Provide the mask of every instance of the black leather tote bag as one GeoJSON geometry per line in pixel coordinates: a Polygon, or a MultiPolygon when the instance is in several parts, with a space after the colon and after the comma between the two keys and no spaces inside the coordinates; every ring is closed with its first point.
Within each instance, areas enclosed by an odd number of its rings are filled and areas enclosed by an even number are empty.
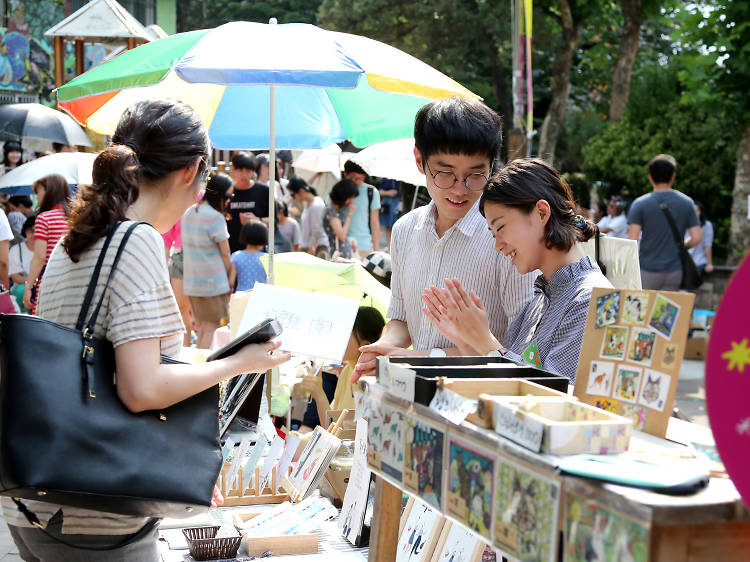
{"type": "Polygon", "coordinates": [[[101,298],[89,320],[84,324],[106,252],[116,228],[108,236],[97,262],[76,327],[72,329],[38,317],[0,314],[0,494],[122,514],[155,517],[188,515],[194,506],[210,506],[213,490],[222,462],[218,432],[218,385],[161,411],[133,413],[120,401],[115,384],[114,348],[110,342],[93,336],[93,329],[112,275],[129,236],[140,223],[131,223],[118,249],[101,298]]]}

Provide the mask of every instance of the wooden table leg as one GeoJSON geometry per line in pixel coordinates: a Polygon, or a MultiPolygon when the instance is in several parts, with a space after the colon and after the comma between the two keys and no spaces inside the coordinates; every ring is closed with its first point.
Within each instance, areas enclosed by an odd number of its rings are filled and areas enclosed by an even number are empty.
{"type": "Polygon", "coordinates": [[[401,503],[402,493],[400,489],[393,486],[376,475],[376,482],[373,517],[371,527],[369,554],[368,562],[393,562],[396,558],[399,524],[401,512],[401,503]]]}

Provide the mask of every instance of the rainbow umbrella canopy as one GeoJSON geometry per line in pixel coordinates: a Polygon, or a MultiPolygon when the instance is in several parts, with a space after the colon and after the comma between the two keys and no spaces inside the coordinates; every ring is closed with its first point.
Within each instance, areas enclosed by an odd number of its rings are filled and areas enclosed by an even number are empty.
{"type": "Polygon", "coordinates": [[[420,107],[432,100],[456,96],[479,98],[450,78],[408,54],[380,42],[356,35],[329,31],[307,24],[266,24],[246,22],[232,22],[213,29],[181,33],[142,45],[90,70],[57,90],[58,104],[81,123],[100,133],[111,134],[125,108],[137,100],[160,97],[178,99],[192,106],[207,124],[213,146],[223,149],[265,149],[271,146],[288,149],[320,148],[348,138],[357,146],[413,136],[414,116],[420,107]],[[270,115],[272,92],[277,109],[270,115]]]}
{"type": "MultiPolygon", "coordinates": [[[[139,99],[175,98],[193,107],[207,124],[212,145],[220,149],[270,149],[272,161],[276,148],[291,149],[321,148],[348,138],[358,147],[413,136],[414,116],[428,101],[456,96],[479,98],[475,94],[440,72],[398,49],[364,37],[325,30],[309,24],[266,24],[234,21],[214,29],[186,32],[144,44],[94,68],[57,89],[58,104],[82,124],[102,134],[112,134],[123,111],[139,99]]],[[[274,201],[269,199],[269,283],[273,283],[274,201]]],[[[270,185],[274,183],[274,166],[270,167],[270,185]]]]}

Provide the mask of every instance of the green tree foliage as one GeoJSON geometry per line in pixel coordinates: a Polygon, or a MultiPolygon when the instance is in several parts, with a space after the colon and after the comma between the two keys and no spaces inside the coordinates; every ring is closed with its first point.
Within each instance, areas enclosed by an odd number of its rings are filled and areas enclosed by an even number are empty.
{"type": "Polygon", "coordinates": [[[729,224],[728,210],[731,204],[736,137],[721,118],[716,116],[709,108],[699,103],[681,103],[682,88],[677,76],[681,70],[675,62],[670,68],[656,64],[640,69],[633,78],[630,101],[627,112],[618,123],[604,128],[582,148],[583,160],[582,169],[590,181],[600,181],[599,195],[603,200],[614,194],[622,193],[632,199],[651,190],[647,177],[647,163],[655,155],[661,153],[673,154],[678,163],[675,188],[704,203],[707,217],[716,224],[716,252],[720,257],[725,255],[729,224]]]}
{"type": "Polygon", "coordinates": [[[177,4],[178,12],[177,16],[178,32],[200,29],[212,28],[231,21],[251,21],[263,23],[267,23],[271,17],[276,17],[279,23],[297,22],[302,23],[316,23],[316,13],[322,0],[180,0],[177,4]]]}

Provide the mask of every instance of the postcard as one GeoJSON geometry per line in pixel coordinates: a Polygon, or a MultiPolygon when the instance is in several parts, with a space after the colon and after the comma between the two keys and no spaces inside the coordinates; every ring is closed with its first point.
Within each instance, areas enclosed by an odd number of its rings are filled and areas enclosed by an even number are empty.
{"type": "Polygon", "coordinates": [[[625,324],[634,325],[642,325],[646,322],[649,298],[649,293],[631,292],[625,293],[621,323],[625,324]]]}
{"type": "Polygon", "coordinates": [[[599,328],[617,323],[619,317],[621,296],[619,291],[615,291],[598,297],[596,303],[596,312],[595,327],[599,328]]]}
{"type": "Polygon", "coordinates": [[[611,394],[614,377],[615,363],[607,361],[592,361],[591,363],[586,393],[590,394],[610,396],[611,394]]]}
{"type": "Polygon", "coordinates": [[[642,368],[629,366],[625,365],[621,365],[618,369],[615,381],[615,389],[613,395],[614,399],[624,400],[628,402],[635,403],[637,398],[642,374],[642,368]]]}
{"type": "Polygon", "coordinates": [[[631,329],[630,343],[628,347],[627,360],[630,361],[650,365],[654,351],[656,337],[656,333],[649,329],[635,327],[631,329]]]}
{"type": "Polygon", "coordinates": [[[655,300],[651,315],[648,325],[655,329],[657,332],[668,340],[671,340],[673,330],[675,328],[681,307],[661,294],[657,294],[655,300]]]}
{"type": "Polygon", "coordinates": [[[625,356],[626,347],[628,335],[628,327],[608,326],[605,331],[602,346],[601,357],[607,359],[622,360],[625,356]]]}
{"type": "Polygon", "coordinates": [[[640,404],[659,411],[664,411],[668,396],[671,382],[671,376],[651,369],[646,369],[645,372],[638,402],[640,404]]]}
{"type": "Polygon", "coordinates": [[[409,413],[406,419],[406,431],[404,453],[403,485],[406,490],[416,493],[425,501],[437,510],[442,510],[443,461],[445,445],[445,427],[441,428],[409,413]]]}

